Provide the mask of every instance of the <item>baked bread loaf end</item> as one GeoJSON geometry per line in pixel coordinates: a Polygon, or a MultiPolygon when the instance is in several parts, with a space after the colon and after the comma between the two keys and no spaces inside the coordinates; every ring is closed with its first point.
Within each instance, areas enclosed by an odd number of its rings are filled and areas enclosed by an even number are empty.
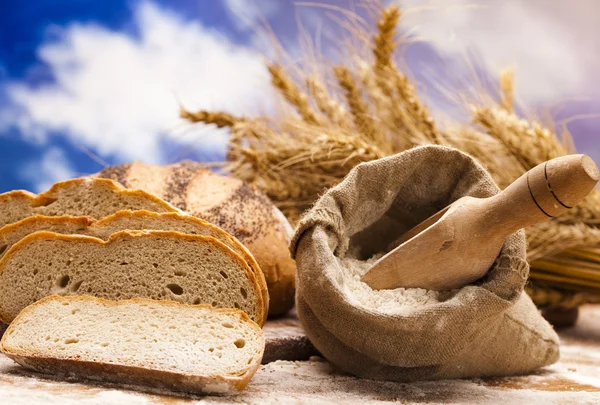
{"type": "Polygon", "coordinates": [[[166,389],[198,394],[203,393],[221,394],[243,390],[260,365],[264,349],[264,338],[261,329],[241,311],[232,309],[215,309],[203,305],[193,306],[164,301],[141,299],[110,301],[87,296],[62,297],[49,296],[26,308],[8,328],[0,344],[0,350],[23,366],[40,372],[70,378],[150,386],[149,390],[166,389]]]}

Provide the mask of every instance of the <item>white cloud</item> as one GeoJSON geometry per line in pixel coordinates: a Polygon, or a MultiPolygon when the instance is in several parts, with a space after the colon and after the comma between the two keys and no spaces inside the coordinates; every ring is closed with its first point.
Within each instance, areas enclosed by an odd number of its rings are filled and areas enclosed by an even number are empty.
{"type": "MultiPolygon", "coordinates": [[[[115,156],[122,160],[139,159],[150,162],[161,162],[166,158],[161,150],[161,140],[180,141],[181,122],[178,118],[178,98],[189,109],[201,108],[222,110],[236,114],[250,114],[268,110],[271,102],[269,79],[261,55],[235,46],[224,36],[195,22],[188,21],[149,2],[139,4],[134,11],[135,36],[113,31],[93,24],[73,24],[59,31],[59,40],[42,44],[38,50],[39,58],[48,65],[56,79],[54,83],[33,87],[21,82],[12,82],[6,89],[9,106],[3,115],[10,111],[11,121],[29,141],[43,141],[55,133],[65,134],[72,142],[94,149],[100,156],[115,156]]],[[[205,148],[220,148],[225,138],[220,134],[215,137],[207,136],[201,146],[205,148]]],[[[188,132],[186,139],[194,138],[188,132]]]]}
{"type": "Polygon", "coordinates": [[[404,6],[403,26],[412,30],[434,45],[443,54],[463,58],[468,48],[475,50],[492,74],[498,74],[503,67],[511,66],[516,69],[516,88],[526,103],[546,102],[569,95],[587,95],[596,84],[594,79],[600,60],[600,54],[591,50],[597,48],[598,24],[597,16],[600,12],[600,3],[595,0],[581,0],[576,4],[559,0],[506,0],[502,1],[462,0],[431,0],[426,3],[418,0],[397,0],[404,6]]]}
{"type": "Polygon", "coordinates": [[[75,177],[76,173],[72,166],[63,149],[56,147],[50,147],[43,155],[39,162],[31,162],[24,165],[19,172],[23,179],[32,183],[35,192],[40,192],[49,189],[53,183],[75,177]]]}
{"type": "Polygon", "coordinates": [[[255,24],[260,24],[262,21],[275,14],[282,6],[281,0],[226,0],[224,1],[226,8],[230,14],[232,22],[241,30],[246,30],[254,28],[255,24]]]}

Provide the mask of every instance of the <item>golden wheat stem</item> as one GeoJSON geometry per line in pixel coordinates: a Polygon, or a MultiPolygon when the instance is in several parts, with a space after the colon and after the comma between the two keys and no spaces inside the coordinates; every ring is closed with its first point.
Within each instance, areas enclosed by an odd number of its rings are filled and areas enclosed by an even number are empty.
{"type": "Polygon", "coordinates": [[[501,71],[500,78],[500,86],[501,100],[500,104],[503,109],[510,113],[514,112],[514,69],[505,69],[501,71]]]}
{"type": "Polygon", "coordinates": [[[559,307],[567,309],[576,307],[586,303],[600,303],[600,295],[595,295],[584,292],[580,292],[566,291],[559,289],[536,285],[529,283],[525,288],[526,292],[532,299],[537,306],[559,307]]]}
{"type": "Polygon", "coordinates": [[[539,271],[543,269],[536,269],[532,268],[530,272],[530,278],[533,280],[539,280],[549,284],[561,286],[565,288],[580,288],[584,290],[600,294],[600,282],[585,280],[587,279],[576,278],[569,275],[558,275],[549,273],[544,271],[539,271]]]}
{"type": "Polygon", "coordinates": [[[600,283],[600,265],[589,261],[575,259],[568,257],[549,257],[531,262],[531,265],[534,271],[542,271],[560,276],[566,276],[576,280],[578,279],[591,281],[600,283]]]}

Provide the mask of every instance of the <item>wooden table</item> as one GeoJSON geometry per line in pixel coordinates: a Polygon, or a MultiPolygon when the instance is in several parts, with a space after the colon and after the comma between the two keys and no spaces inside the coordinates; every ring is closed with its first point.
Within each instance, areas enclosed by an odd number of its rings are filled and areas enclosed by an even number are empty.
{"type": "MultiPolygon", "coordinates": [[[[560,332],[562,344],[560,362],[533,375],[507,378],[430,381],[407,384],[361,380],[335,370],[329,363],[318,357],[312,357],[307,361],[276,361],[262,366],[246,390],[239,395],[227,397],[209,397],[179,398],[169,394],[157,394],[141,393],[130,388],[108,384],[74,383],[53,380],[41,375],[26,371],[0,354],[0,405],[73,404],[83,405],[100,404],[107,405],[138,404],[269,404],[273,403],[294,404],[364,404],[368,403],[437,404],[467,403],[472,404],[600,404],[600,307],[583,307],[576,327],[560,332]]],[[[285,325],[289,334],[298,333],[298,326],[286,319],[285,325]]]]}

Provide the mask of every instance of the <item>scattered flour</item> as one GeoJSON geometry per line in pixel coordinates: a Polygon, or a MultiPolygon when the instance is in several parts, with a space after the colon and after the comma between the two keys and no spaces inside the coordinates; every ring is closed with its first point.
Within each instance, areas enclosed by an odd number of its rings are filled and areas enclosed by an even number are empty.
{"type": "Polygon", "coordinates": [[[345,273],[343,289],[350,302],[356,303],[365,308],[379,311],[387,314],[400,313],[406,311],[406,309],[417,305],[421,306],[436,303],[441,301],[440,292],[418,288],[400,288],[389,290],[373,290],[365,283],[360,280],[361,278],[383,254],[376,255],[367,260],[361,260],[354,257],[351,252],[346,258],[338,260],[345,273]]]}

